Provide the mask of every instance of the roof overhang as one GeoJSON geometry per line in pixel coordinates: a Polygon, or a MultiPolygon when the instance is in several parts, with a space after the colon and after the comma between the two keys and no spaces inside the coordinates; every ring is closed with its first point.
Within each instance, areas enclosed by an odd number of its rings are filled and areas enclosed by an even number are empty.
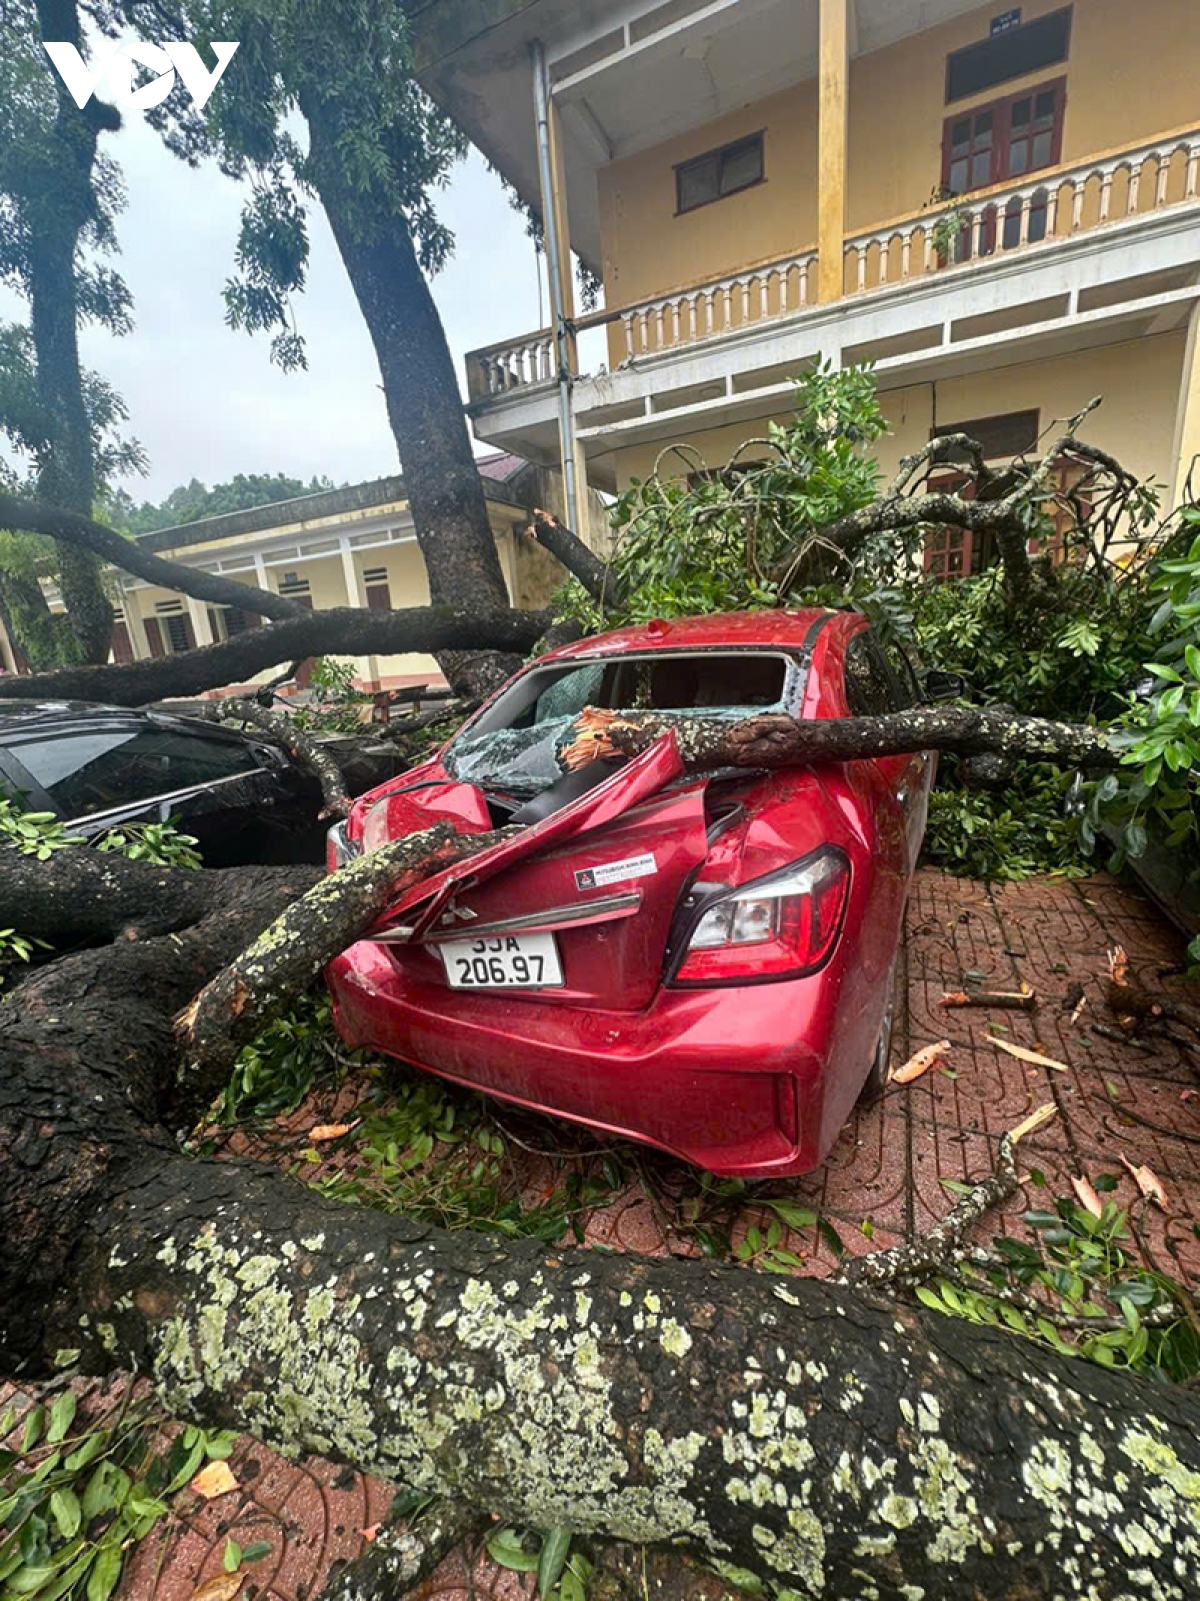
{"type": "MultiPolygon", "coordinates": [[[[562,111],[572,245],[590,266],[599,269],[601,250],[597,173],[601,167],[712,122],[723,115],[816,76],[818,56],[818,0],[567,0],[409,0],[417,71],[427,89],[528,203],[540,209],[530,46],[539,39],[546,52],[554,96],[562,111]]],[[[852,55],[866,55],[978,8],[978,0],[850,0],[852,55]]]]}

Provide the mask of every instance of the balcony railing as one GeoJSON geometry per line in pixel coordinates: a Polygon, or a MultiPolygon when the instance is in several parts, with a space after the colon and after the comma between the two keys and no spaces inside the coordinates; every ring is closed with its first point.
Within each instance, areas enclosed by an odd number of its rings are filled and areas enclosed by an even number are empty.
{"type": "Polygon", "coordinates": [[[1037,173],[1021,185],[1008,184],[947,200],[940,205],[852,236],[845,244],[845,294],[861,294],[928,274],[1012,251],[1047,245],[1103,226],[1122,217],[1142,215],[1197,198],[1200,181],[1200,129],[1186,129],[1140,147],[1037,173]]]}
{"type": "MultiPolygon", "coordinates": [[[[1023,183],[1004,185],[958,197],[851,236],[845,243],[843,293],[852,298],[1013,252],[1047,247],[1125,219],[1161,211],[1200,199],[1200,127],[1187,127],[1145,145],[1038,172],[1023,183]]],[[[608,328],[609,362],[616,367],[736,334],[804,311],[811,306],[816,251],[808,250],[623,307],[608,309],[577,319],[577,330],[608,328]]],[[[556,378],[553,329],[544,329],[467,354],[468,387],[471,400],[482,400],[556,378]]]]}
{"type": "MultiPolygon", "coordinates": [[[[810,302],[810,284],[817,253],[808,250],[625,307],[605,310],[577,319],[578,331],[610,327],[610,358],[615,366],[639,357],[670,351],[804,309],[810,302]]],[[[472,401],[554,378],[553,329],[476,350],[467,355],[468,391],[472,401]]]]}

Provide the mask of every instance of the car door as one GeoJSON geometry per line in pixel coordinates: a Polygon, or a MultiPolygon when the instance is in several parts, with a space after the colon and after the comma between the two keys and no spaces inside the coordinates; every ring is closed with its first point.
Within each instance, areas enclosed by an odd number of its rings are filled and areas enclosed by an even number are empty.
{"type": "MultiPolygon", "coordinates": [[[[884,781],[884,815],[878,819],[882,843],[888,844],[893,835],[903,840],[902,853],[906,877],[915,868],[924,832],[928,782],[928,753],[917,752],[876,758],[874,764],[884,781]]],[[[853,715],[886,715],[913,705],[914,691],[906,691],[874,633],[865,629],[848,643],[845,660],[846,699],[853,715]]]]}

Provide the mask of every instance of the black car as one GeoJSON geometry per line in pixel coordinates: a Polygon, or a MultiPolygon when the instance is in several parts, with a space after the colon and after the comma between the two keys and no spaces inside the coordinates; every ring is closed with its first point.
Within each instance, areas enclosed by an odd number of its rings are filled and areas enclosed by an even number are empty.
{"type": "Polygon", "coordinates": [[[55,813],[74,833],[91,839],[120,824],[166,822],[196,837],[206,865],[224,866],[248,863],[322,862],[326,823],[318,821],[323,801],[316,780],[300,772],[276,746],[229,729],[181,716],[77,702],[28,702],[0,699],[0,795],[15,800],[25,810],[55,813]]]}

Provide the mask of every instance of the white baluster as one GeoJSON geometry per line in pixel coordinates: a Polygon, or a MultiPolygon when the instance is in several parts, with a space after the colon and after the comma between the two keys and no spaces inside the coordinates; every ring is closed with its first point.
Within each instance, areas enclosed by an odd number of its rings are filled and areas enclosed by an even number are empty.
{"type": "MultiPolygon", "coordinates": [[[[984,208],[980,207],[973,212],[971,218],[971,259],[978,259],[980,255],[984,220],[984,208]]],[[[953,245],[948,253],[952,263],[956,254],[956,250],[953,245]]]]}
{"type": "Polygon", "coordinates": [[[750,320],[750,290],[751,280],[748,276],[739,280],[742,292],[741,301],[741,321],[747,324],[750,320]]]}
{"type": "MultiPolygon", "coordinates": [[[[541,375],[543,380],[548,380],[552,375],[553,344],[551,340],[547,339],[542,342],[541,353],[541,375]]],[[[628,325],[626,329],[626,347],[629,355],[633,355],[632,332],[632,316],[626,319],[628,325]]]]}
{"type": "Polygon", "coordinates": [[[888,281],[891,249],[891,237],[880,238],[879,273],[878,286],[886,285],[888,281]]]}
{"type": "Polygon", "coordinates": [[[675,299],[670,303],[671,317],[671,344],[676,345],[680,344],[681,311],[681,300],[675,299]]]}
{"type": "Polygon", "coordinates": [[[926,274],[933,270],[934,258],[934,236],[932,224],[926,223],[923,230],[924,238],[924,250],[923,269],[926,274]]]}
{"type": "Polygon", "coordinates": [[[715,329],[715,288],[709,288],[704,293],[705,317],[705,336],[711,336],[715,329]]]}
{"type": "Polygon", "coordinates": [[[649,307],[643,307],[639,314],[639,328],[640,346],[643,354],[648,351],[650,342],[649,327],[649,307]]]}
{"type": "Polygon", "coordinates": [[[759,288],[759,315],[762,320],[769,316],[769,277],[765,271],[758,274],[759,288]]]}
{"type": "Polygon", "coordinates": [[[1086,190],[1086,178],[1076,178],[1073,183],[1072,217],[1071,228],[1073,232],[1079,231],[1082,225],[1082,219],[1083,207],[1086,190]]]}
{"type": "Polygon", "coordinates": [[[727,280],[722,289],[723,305],[723,326],[726,331],[732,326],[732,306],[733,280],[727,280]]]}
{"type": "Polygon", "coordinates": [[[1188,149],[1188,158],[1185,191],[1185,198],[1189,200],[1196,198],[1198,182],[1200,178],[1200,143],[1192,143],[1188,149]]]}
{"type": "Polygon", "coordinates": [[[665,331],[664,320],[665,306],[664,302],[658,302],[654,308],[656,339],[656,345],[659,350],[665,347],[665,331]]]}
{"type": "Polygon", "coordinates": [[[632,313],[625,313],[622,317],[622,326],[624,334],[626,359],[631,360],[634,356],[635,347],[634,318],[632,313]]]}
{"type": "Polygon", "coordinates": [[[1175,151],[1165,151],[1157,154],[1158,168],[1154,203],[1156,209],[1166,204],[1168,197],[1168,189],[1172,162],[1175,151]]]}
{"type": "Polygon", "coordinates": [[[805,258],[799,265],[798,298],[800,307],[804,307],[808,302],[809,264],[809,258],[805,258]]]}
{"type": "Polygon", "coordinates": [[[860,243],[857,248],[857,287],[859,292],[865,291],[866,286],[867,264],[868,246],[860,243]]]}
{"type": "Polygon", "coordinates": [[[1104,223],[1108,221],[1110,216],[1111,194],[1116,168],[1106,168],[1102,174],[1100,196],[1099,222],[1104,223]]]}
{"type": "Polygon", "coordinates": [[[911,263],[911,250],[913,234],[913,229],[908,229],[902,233],[901,260],[901,279],[906,281],[910,277],[911,263]]]}
{"type": "Polygon", "coordinates": [[[1144,163],[1147,158],[1131,160],[1129,167],[1129,177],[1126,212],[1127,217],[1134,215],[1138,212],[1139,193],[1141,179],[1144,163]]]}
{"type": "Polygon", "coordinates": [[[1047,240],[1051,239],[1056,235],[1059,197],[1059,187],[1057,183],[1051,187],[1047,193],[1046,226],[1046,236],[1047,240]]]}
{"type": "Polygon", "coordinates": [[[1032,197],[1028,192],[1020,196],[1020,220],[1018,242],[1018,248],[1025,247],[1028,243],[1029,226],[1032,207],[1032,197]]]}

